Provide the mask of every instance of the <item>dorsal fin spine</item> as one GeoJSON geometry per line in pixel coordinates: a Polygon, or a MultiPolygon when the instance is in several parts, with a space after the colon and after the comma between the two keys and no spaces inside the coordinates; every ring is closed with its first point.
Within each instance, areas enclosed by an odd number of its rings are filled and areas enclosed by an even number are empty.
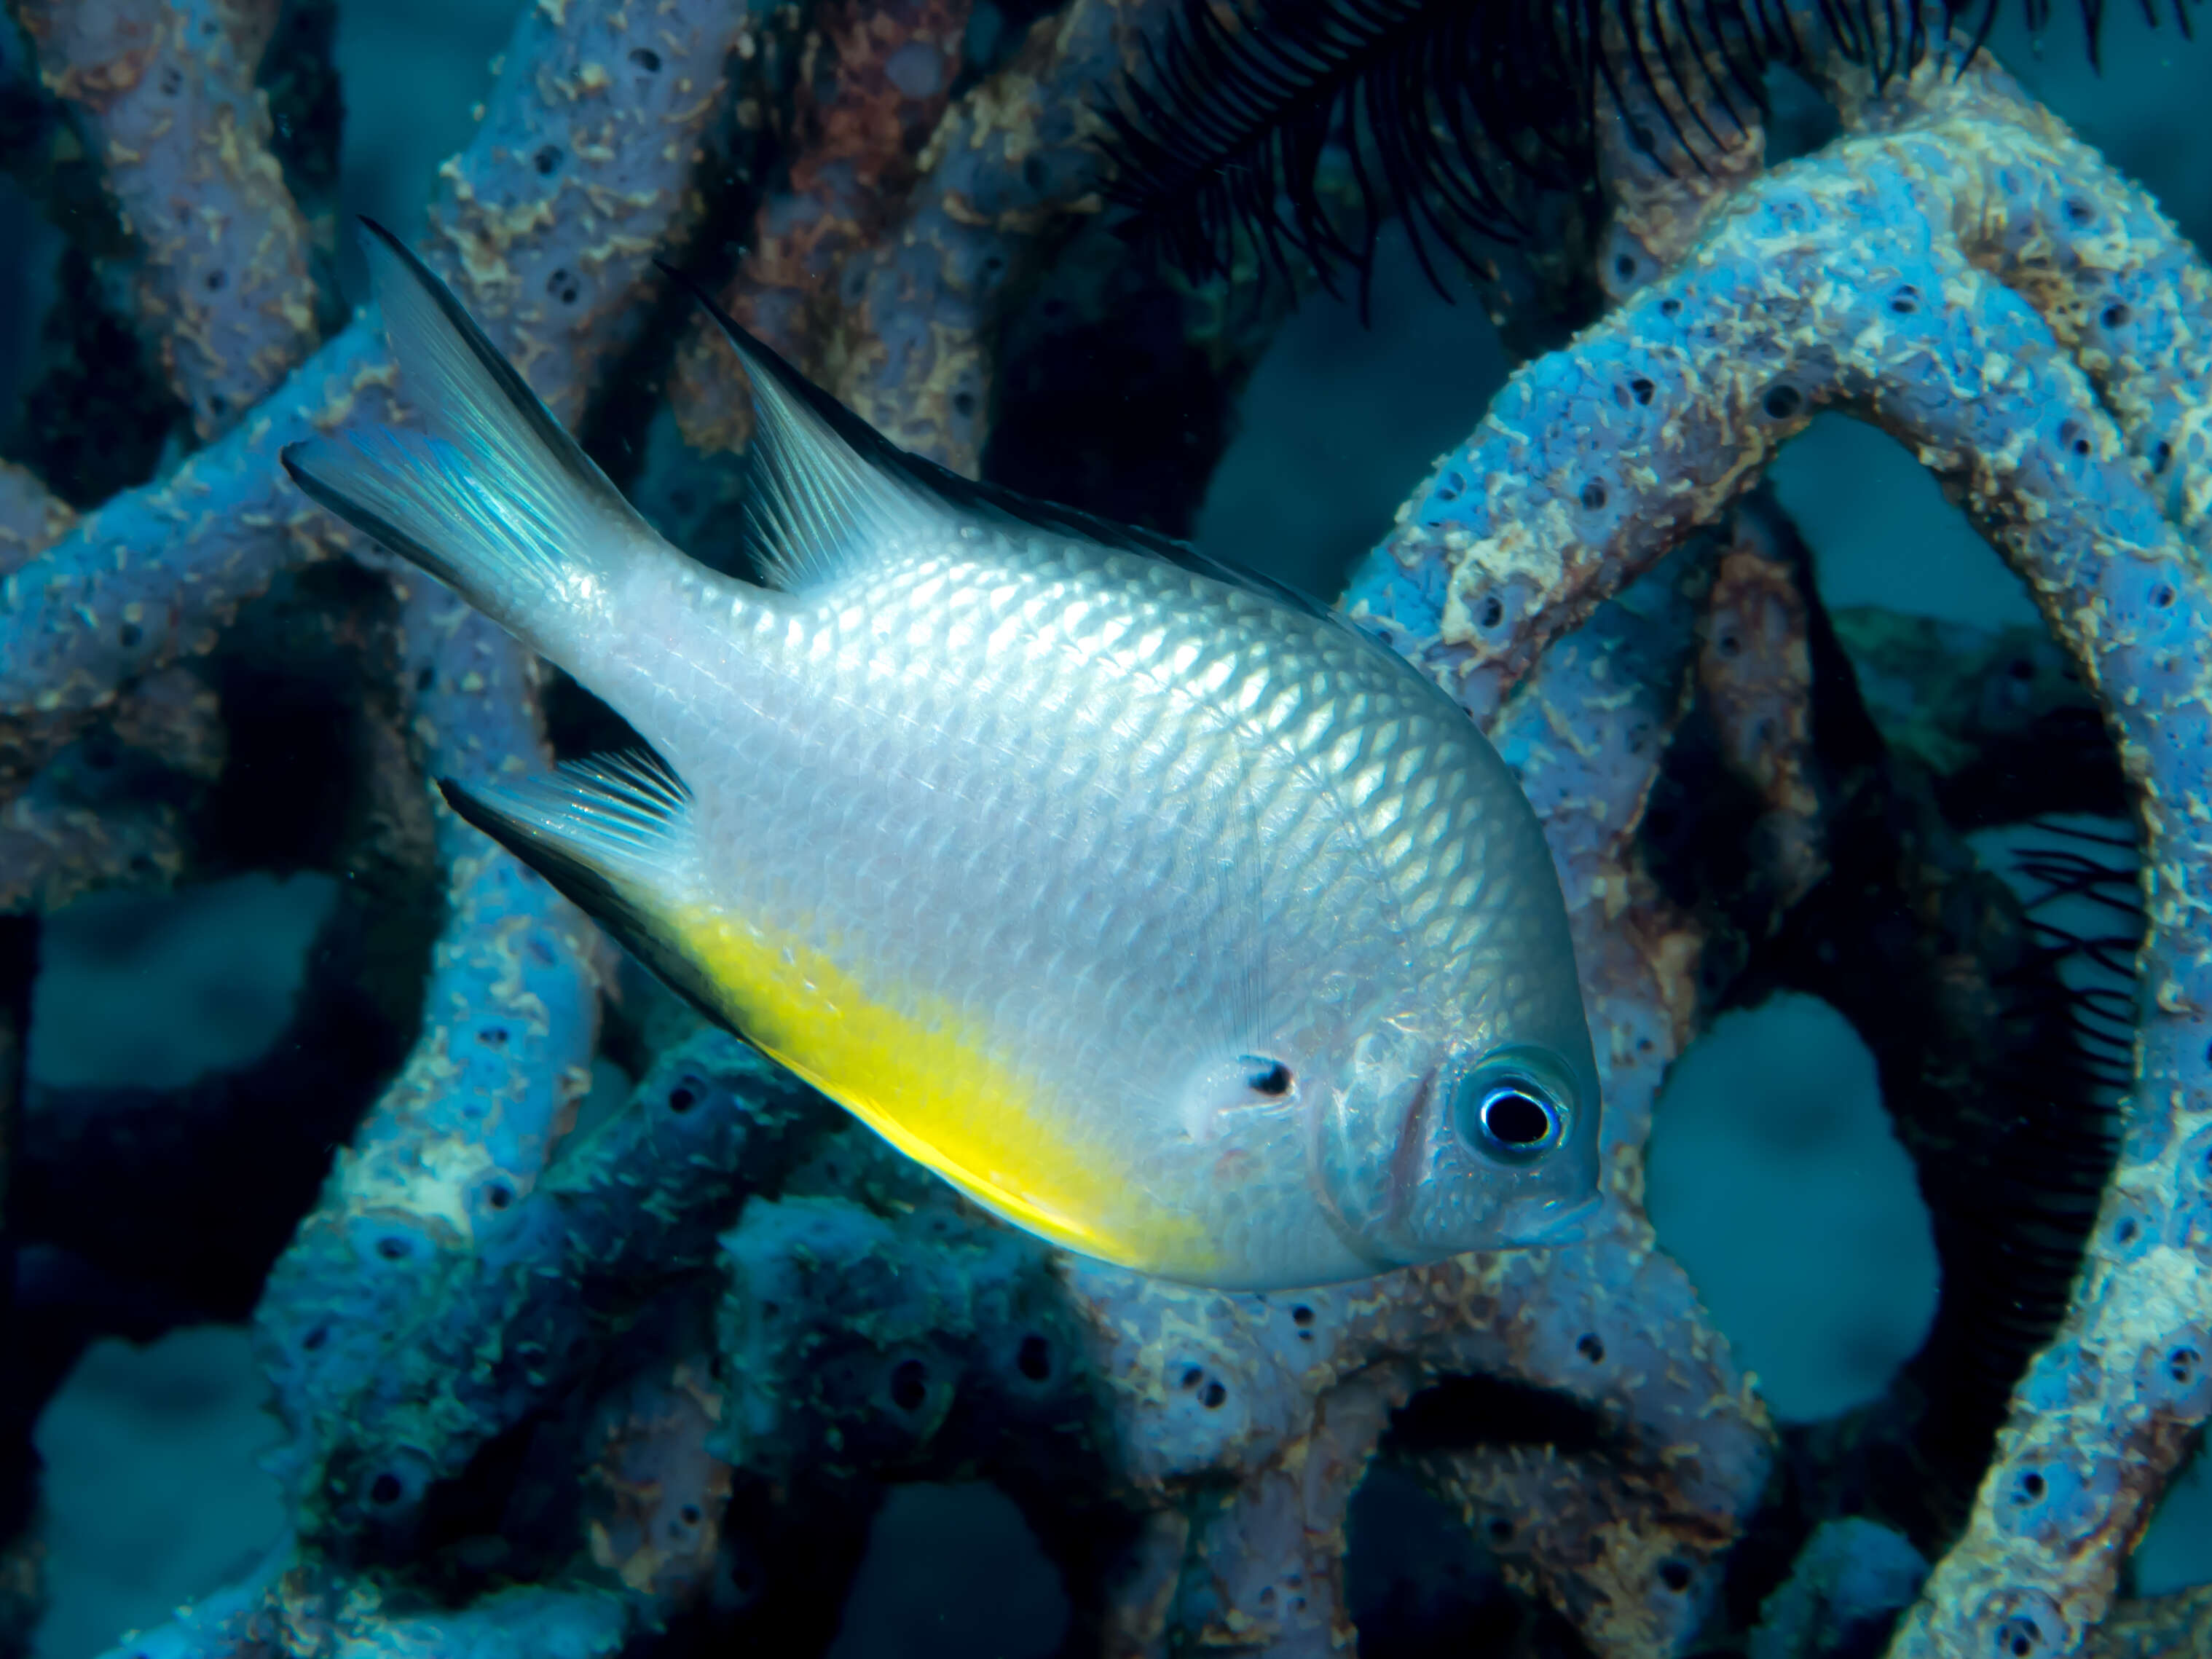
{"type": "Polygon", "coordinates": [[[1364,648],[1382,652],[1441,698],[1443,691],[1398,653],[1334,610],[1279,580],[1162,535],[1022,495],[1003,487],[969,479],[897,447],[810,380],[731,317],[701,285],[672,265],[659,261],[661,271],[688,291],[730,341],[755,385],[765,462],[756,462],[755,484],[748,496],[749,552],[777,584],[796,591],[849,575],[877,557],[890,521],[862,526],[852,516],[868,510],[905,520],[919,529],[934,519],[951,532],[989,525],[1019,542],[1036,533],[1089,543],[1156,560],[1340,628],[1364,648]],[[814,496],[811,514],[800,489],[817,489],[829,460],[805,465],[802,452],[808,436],[856,481],[838,507],[837,546],[826,551],[809,539],[805,520],[829,524],[828,501],[814,496]],[[776,483],[757,505],[753,501],[763,471],[776,483]],[[796,469],[796,482],[786,482],[786,469],[796,469]]]}

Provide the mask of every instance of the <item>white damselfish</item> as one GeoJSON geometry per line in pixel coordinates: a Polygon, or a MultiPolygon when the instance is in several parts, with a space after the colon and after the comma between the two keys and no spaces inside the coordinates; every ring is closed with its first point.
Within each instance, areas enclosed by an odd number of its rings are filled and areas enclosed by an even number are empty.
{"type": "Polygon", "coordinates": [[[896,448],[717,313],[752,384],[757,419],[746,516],[761,586],[712,572],[668,544],[630,507],[437,281],[395,238],[371,225],[368,247],[401,388],[426,428],[295,445],[284,463],[313,499],[438,577],[612,706],[655,750],[447,796],[457,811],[543,873],[688,998],[994,1212],[1068,1249],[1194,1284],[1249,1290],[1323,1284],[1474,1249],[1559,1241],[1595,1198],[1599,1090],[1559,886],[1539,823],[1504,764],[1463,713],[1406,661],[1330,612],[1174,544],[966,480],[896,448]]]}

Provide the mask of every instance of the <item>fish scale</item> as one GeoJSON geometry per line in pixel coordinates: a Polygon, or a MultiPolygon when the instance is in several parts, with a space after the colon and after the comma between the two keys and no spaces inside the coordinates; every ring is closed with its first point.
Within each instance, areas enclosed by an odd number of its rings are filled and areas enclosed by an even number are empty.
{"type": "Polygon", "coordinates": [[[1340,617],[1174,544],[959,478],[898,451],[723,319],[753,386],[757,416],[747,530],[767,586],[706,573],[644,526],[413,256],[380,232],[369,245],[387,336],[427,431],[288,450],[285,464],[314,498],[440,576],[614,707],[653,750],[471,792],[447,786],[455,810],[552,879],[690,999],[998,1214],[1066,1247],[1138,1270],[1233,1289],[1317,1285],[1466,1250],[1561,1242],[1596,1197],[1598,1088],[1558,882],[1534,817],[1488,743],[1431,684],[1340,617]]]}

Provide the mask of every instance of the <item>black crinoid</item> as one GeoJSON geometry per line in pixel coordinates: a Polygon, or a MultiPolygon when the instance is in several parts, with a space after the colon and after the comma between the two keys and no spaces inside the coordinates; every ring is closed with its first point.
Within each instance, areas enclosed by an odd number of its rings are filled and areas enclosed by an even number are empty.
{"type": "MultiPolygon", "coordinates": [[[[1110,192],[1182,270],[1199,280],[1231,272],[1241,246],[1257,248],[1262,276],[1303,258],[1327,281],[1346,266],[1367,276],[1382,222],[1401,216],[1425,273],[1443,289],[1442,252],[1475,267],[1481,242],[1527,240],[1534,198],[1593,182],[1600,100],[1622,111],[1633,139],[1666,167],[1697,166],[1702,148],[1765,109],[1766,71],[1832,49],[1886,78],[1915,65],[1954,30],[1980,44],[2002,0],[1942,0],[1942,37],[1917,0],[1183,0],[1170,25],[1101,111],[1117,177],[1110,192]],[[1330,153],[1342,158],[1336,185],[1323,184],[1330,153]]],[[[2105,0],[2080,0],[2088,49],[2094,58],[2105,0]]],[[[2052,0],[2021,0],[2031,27],[2046,22],[2052,0]]],[[[2191,0],[2170,0],[2176,23],[2187,34],[2191,0]]],[[[2139,0],[2155,25],[2169,0],[2139,0]]]]}

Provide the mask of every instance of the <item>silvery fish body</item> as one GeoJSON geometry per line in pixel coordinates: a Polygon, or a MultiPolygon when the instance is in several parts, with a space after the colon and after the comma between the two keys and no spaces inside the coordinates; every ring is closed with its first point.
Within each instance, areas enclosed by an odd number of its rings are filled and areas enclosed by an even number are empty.
{"type": "Polygon", "coordinates": [[[1257,1289],[1321,1284],[1476,1249],[1555,1240],[1595,1194],[1598,1088],[1558,882],[1536,820],[1503,763],[1462,712],[1396,656],[1323,611],[1132,533],[962,481],[897,452],[734,329],[760,414],[750,529],[777,583],[764,588],[712,573],[670,548],[632,513],[426,271],[386,237],[371,248],[403,384],[430,429],[288,455],[309,493],[442,576],[623,714],[659,757],[587,764],[482,797],[448,793],[459,810],[553,878],[686,995],[991,1209],[1062,1246],[1130,1267],[1209,1285],[1257,1289]]]}

